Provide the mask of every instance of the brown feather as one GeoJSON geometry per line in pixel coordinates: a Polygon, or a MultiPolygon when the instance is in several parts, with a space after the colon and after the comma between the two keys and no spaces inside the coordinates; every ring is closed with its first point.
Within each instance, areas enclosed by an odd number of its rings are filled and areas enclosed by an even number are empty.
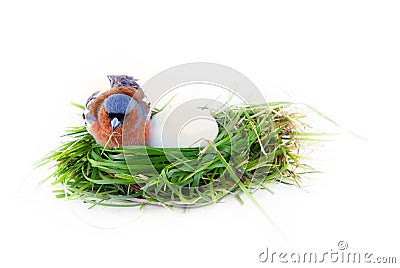
{"type": "Polygon", "coordinates": [[[109,118],[106,111],[104,106],[99,113],[98,121],[92,123],[90,127],[90,132],[96,140],[99,143],[103,146],[107,145],[107,147],[112,148],[116,148],[121,146],[138,145],[145,145],[148,140],[150,132],[150,125],[148,120],[142,120],[136,128],[137,123],[139,118],[143,118],[139,113],[138,109],[136,108],[129,112],[125,117],[123,121],[123,125],[117,128],[113,133],[109,118]]]}

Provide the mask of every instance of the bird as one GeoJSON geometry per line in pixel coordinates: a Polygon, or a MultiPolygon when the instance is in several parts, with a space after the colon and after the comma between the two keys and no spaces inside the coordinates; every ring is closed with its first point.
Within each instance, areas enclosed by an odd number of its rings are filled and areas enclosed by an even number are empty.
{"type": "Polygon", "coordinates": [[[88,131],[100,145],[109,148],[118,148],[122,146],[141,145],[146,145],[148,141],[150,132],[150,116],[149,118],[150,105],[145,99],[145,94],[133,76],[123,75],[107,75],[111,85],[111,88],[104,91],[96,91],[89,97],[84,108],[83,117],[86,127],[88,131]]]}

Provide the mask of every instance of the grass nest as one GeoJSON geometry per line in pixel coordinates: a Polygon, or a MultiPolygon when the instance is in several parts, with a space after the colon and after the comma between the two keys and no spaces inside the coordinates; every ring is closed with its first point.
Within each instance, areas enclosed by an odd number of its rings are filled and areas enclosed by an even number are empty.
{"type": "Polygon", "coordinates": [[[301,177],[304,173],[314,172],[313,168],[304,163],[303,154],[313,136],[320,134],[311,131],[295,104],[287,102],[275,102],[261,105],[243,105],[229,107],[222,111],[212,113],[219,126],[219,134],[215,140],[200,148],[155,148],[147,146],[128,146],[115,149],[104,148],[96,142],[83,126],[69,128],[64,136],[68,139],[41,160],[37,166],[52,165],[54,171],[46,180],[53,179],[52,183],[55,187],[54,192],[57,198],[78,199],[94,205],[123,207],[150,204],[169,206],[194,207],[215,203],[230,194],[235,194],[238,198],[244,192],[253,202],[257,202],[252,195],[256,189],[268,189],[268,185],[276,183],[299,186],[301,177]]]}

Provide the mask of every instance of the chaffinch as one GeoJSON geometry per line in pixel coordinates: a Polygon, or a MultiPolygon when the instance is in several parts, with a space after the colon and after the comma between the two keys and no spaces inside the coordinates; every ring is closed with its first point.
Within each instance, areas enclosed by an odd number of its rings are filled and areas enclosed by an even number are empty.
{"type": "Polygon", "coordinates": [[[121,146],[138,145],[145,145],[148,140],[150,128],[149,120],[148,116],[149,112],[149,104],[144,101],[144,93],[133,77],[124,75],[108,75],[111,85],[111,89],[102,92],[98,91],[94,93],[88,98],[83,115],[88,131],[95,139],[99,143],[103,146],[111,148],[116,148],[121,146]]]}

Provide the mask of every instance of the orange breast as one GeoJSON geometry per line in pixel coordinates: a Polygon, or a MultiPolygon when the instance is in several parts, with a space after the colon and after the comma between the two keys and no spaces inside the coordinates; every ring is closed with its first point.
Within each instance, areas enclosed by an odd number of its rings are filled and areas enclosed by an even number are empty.
{"type": "Polygon", "coordinates": [[[141,115],[137,109],[134,109],[129,113],[125,116],[122,127],[117,128],[113,133],[111,126],[110,121],[104,108],[103,107],[99,114],[99,121],[92,123],[89,130],[99,144],[100,143],[102,146],[106,146],[110,148],[117,148],[121,146],[140,145],[146,145],[148,141],[150,133],[150,124],[149,120],[143,120],[143,115],[141,115]]]}

